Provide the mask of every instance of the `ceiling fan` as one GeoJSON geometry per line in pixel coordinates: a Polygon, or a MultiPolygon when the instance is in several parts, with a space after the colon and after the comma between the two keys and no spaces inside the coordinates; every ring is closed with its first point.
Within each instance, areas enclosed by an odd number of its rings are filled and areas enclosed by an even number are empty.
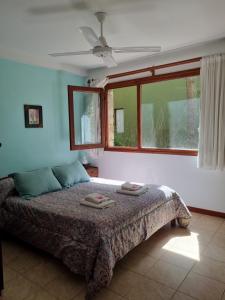
{"type": "Polygon", "coordinates": [[[144,47],[110,47],[107,43],[105,38],[103,35],[103,24],[106,16],[106,12],[96,12],[95,15],[100,24],[100,36],[98,37],[95,33],[92,28],[84,26],[85,27],[80,27],[80,31],[84,36],[87,41],[93,48],[89,50],[85,51],[70,52],[58,53],[52,53],[48,55],[55,57],[64,56],[83,55],[92,54],[98,57],[102,58],[103,62],[105,63],[107,67],[112,67],[118,65],[112,55],[113,52],[118,53],[124,53],[145,52],[149,52],[153,53],[162,51],[160,46],[144,47]]]}

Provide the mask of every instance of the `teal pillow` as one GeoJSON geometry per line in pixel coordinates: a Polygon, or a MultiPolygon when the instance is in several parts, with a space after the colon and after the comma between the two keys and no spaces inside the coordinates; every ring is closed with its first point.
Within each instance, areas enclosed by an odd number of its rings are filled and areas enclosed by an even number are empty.
{"type": "Polygon", "coordinates": [[[63,187],[70,187],[77,183],[81,182],[85,182],[90,181],[90,178],[85,169],[79,161],[76,161],[70,164],[66,164],[61,166],[57,166],[52,168],[54,174],[60,183],[63,187]]]}
{"type": "Polygon", "coordinates": [[[15,173],[11,175],[13,177],[15,186],[17,191],[21,197],[28,200],[33,197],[50,192],[61,190],[62,188],[60,184],[54,175],[51,169],[52,168],[43,168],[41,169],[40,169],[28,172],[19,173],[15,173]]]}

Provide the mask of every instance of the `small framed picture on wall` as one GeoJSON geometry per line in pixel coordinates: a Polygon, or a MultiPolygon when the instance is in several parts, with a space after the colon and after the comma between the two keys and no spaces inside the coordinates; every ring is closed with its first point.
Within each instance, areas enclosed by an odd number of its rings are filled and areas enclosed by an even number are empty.
{"type": "Polygon", "coordinates": [[[25,125],[26,128],[43,128],[42,108],[42,106],[34,105],[24,105],[24,109],[25,125]]]}

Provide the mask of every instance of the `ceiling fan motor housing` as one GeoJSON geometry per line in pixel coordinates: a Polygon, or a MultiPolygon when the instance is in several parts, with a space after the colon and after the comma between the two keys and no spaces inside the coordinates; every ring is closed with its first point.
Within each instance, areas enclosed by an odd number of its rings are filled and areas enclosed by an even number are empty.
{"type": "Polygon", "coordinates": [[[112,55],[112,48],[107,46],[97,46],[93,48],[93,54],[98,57],[107,57],[111,55],[112,55]]]}

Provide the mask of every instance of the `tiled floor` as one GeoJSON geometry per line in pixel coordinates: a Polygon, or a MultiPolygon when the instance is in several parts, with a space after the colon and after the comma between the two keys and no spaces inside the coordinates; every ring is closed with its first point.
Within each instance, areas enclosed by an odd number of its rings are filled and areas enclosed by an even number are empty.
{"type": "MultiPolygon", "coordinates": [[[[95,299],[100,300],[187,300],[199,299],[204,300],[225,300],[225,219],[207,216],[194,213],[191,224],[188,230],[177,227],[173,228],[166,226],[148,240],[133,250],[116,266],[113,279],[109,287],[100,292],[95,299]]],[[[84,300],[85,290],[85,284],[84,279],[73,274],[59,262],[46,254],[41,253],[23,244],[10,240],[4,240],[3,245],[3,252],[5,279],[5,288],[2,300],[84,300]]]]}

